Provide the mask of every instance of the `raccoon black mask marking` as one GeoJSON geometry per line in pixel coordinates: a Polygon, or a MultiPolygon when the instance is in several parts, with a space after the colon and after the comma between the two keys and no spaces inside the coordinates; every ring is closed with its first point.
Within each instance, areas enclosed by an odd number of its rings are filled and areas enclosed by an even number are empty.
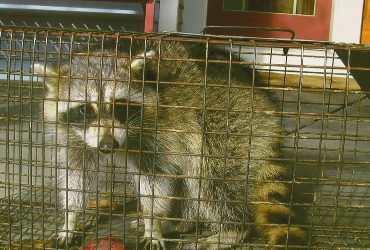
{"type": "Polygon", "coordinates": [[[141,115],[141,106],[140,104],[136,104],[130,103],[128,106],[127,100],[123,99],[119,99],[115,101],[115,105],[114,106],[112,105],[110,109],[112,116],[113,116],[122,124],[126,124],[126,122],[127,118],[132,119],[140,119],[141,115]]]}
{"type": "Polygon", "coordinates": [[[94,109],[90,104],[82,104],[78,106],[73,108],[68,109],[68,111],[64,113],[60,116],[60,122],[67,123],[68,123],[73,126],[74,125],[79,125],[90,124],[98,118],[97,114],[94,109]]]}
{"type": "MultiPolygon", "coordinates": [[[[91,104],[85,103],[87,104],[82,104],[76,107],[69,108],[67,112],[61,114],[59,121],[63,123],[67,123],[73,126],[78,125],[91,124],[99,118],[99,110],[95,110],[91,104]]],[[[114,118],[118,120],[122,126],[124,126],[128,117],[132,119],[140,117],[141,108],[139,104],[132,104],[128,105],[126,99],[118,99],[107,108],[104,112],[110,114],[112,118],[114,118]]],[[[103,105],[100,109],[104,109],[103,105]]]]}

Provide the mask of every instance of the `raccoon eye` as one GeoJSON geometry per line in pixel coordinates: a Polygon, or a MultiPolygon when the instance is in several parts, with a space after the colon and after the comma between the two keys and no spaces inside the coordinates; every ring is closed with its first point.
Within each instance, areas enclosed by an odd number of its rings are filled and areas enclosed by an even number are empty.
{"type": "Polygon", "coordinates": [[[112,104],[112,115],[122,124],[126,123],[127,115],[127,103],[121,100],[117,100],[114,105],[114,109],[112,104]]]}
{"type": "Polygon", "coordinates": [[[84,117],[85,113],[85,106],[81,106],[79,109],[80,116],[81,115],[83,115],[84,117]]]}
{"type": "Polygon", "coordinates": [[[93,107],[89,105],[81,105],[79,111],[82,116],[83,119],[85,115],[86,120],[90,121],[90,120],[95,118],[95,113],[93,107]]]}
{"type": "MultiPolygon", "coordinates": [[[[126,100],[116,100],[114,106],[114,116],[121,124],[125,124],[128,116],[128,119],[133,121],[136,120],[136,121],[141,119],[134,119],[138,116],[140,117],[141,106],[138,104],[130,103],[129,107],[126,100]]],[[[113,104],[112,106],[112,114],[113,112],[113,104]]]]}
{"type": "Polygon", "coordinates": [[[93,122],[96,118],[95,112],[92,106],[88,104],[87,103],[85,107],[84,103],[83,105],[78,106],[71,109],[70,109],[68,114],[69,116],[68,118],[70,123],[79,123],[81,124],[86,123],[88,124],[93,122]]]}

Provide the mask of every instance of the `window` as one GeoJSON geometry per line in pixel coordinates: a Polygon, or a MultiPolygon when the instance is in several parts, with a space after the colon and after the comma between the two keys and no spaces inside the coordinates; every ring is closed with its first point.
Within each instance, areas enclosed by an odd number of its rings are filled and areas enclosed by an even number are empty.
{"type": "MultiPolygon", "coordinates": [[[[296,39],[301,39],[325,41],[329,39],[330,22],[332,6],[332,0],[214,0],[208,1],[207,18],[206,26],[236,26],[259,27],[263,27],[285,29],[290,29],[294,31],[296,39]]],[[[290,33],[253,30],[220,29],[212,31],[212,34],[233,35],[251,37],[284,38],[290,38],[290,33]]]]}
{"type": "Polygon", "coordinates": [[[257,12],[276,13],[280,13],[298,15],[315,15],[315,6],[316,0],[223,0],[223,9],[230,11],[240,11],[257,12]]]}

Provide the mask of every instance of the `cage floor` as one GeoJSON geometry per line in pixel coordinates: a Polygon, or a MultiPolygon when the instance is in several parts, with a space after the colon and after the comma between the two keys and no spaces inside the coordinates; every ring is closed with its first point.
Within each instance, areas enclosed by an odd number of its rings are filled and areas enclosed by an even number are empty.
{"type": "MultiPolygon", "coordinates": [[[[11,249],[19,249],[19,243],[21,239],[26,249],[31,239],[35,241],[44,239],[43,245],[54,249],[56,242],[56,234],[57,228],[62,226],[63,220],[63,213],[57,210],[54,202],[31,202],[23,199],[22,201],[13,199],[10,205],[5,205],[1,199],[0,212],[1,216],[0,221],[1,228],[0,233],[0,247],[5,247],[9,242],[13,245],[11,249]]],[[[132,210],[127,212],[124,220],[123,211],[115,211],[110,214],[106,211],[101,211],[91,210],[86,212],[80,218],[72,245],[81,247],[83,238],[85,244],[97,238],[109,237],[120,238],[133,249],[136,249],[136,244],[141,241],[141,235],[133,232],[128,229],[128,225],[137,218],[137,214],[132,210]]],[[[343,248],[370,248],[370,228],[338,223],[334,227],[332,222],[325,222],[324,217],[332,217],[337,211],[322,212],[318,210],[313,218],[315,226],[311,229],[310,249],[343,248]]],[[[197,236],[194,231],[186,234],[168,236],[167,247],[170,249],[191,249],[191,244],[188,242],[194,242],[197,238],[204,237],[210,234],[207,230],[200,228],[197,236]]],[[[364,220],[368,221],[369,215],[369,211],[360,213],[359,212],[337,214],[338,217],[356,218],[356,220],[364,220]]],[[[244,246],[242,249],[263,249],[264,242],[258,238],[254,238],[246,243],[249,247],[244,246]]],[[[45,194],[44,199],[52,198],[45,194]]],[[[54,197],[50,200],[54,201],[54,197]]],[[[41,243],[38,247],[42,247],[41,243]]]]}

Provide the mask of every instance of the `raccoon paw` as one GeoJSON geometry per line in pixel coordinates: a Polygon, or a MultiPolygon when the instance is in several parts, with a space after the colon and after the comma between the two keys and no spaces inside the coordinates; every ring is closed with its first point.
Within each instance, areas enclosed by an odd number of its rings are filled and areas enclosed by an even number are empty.
{"type": "Polygon", "coordinates": [[[219,243],[218,239],[218,235],[214,235],[207,238],[203,238],[199,239],[197,244],[193,243],[191,247],[191,249],[198,250],[211,250],[226,249],[230,249],[231,247],[231,245],[230,245],[219,243]]]}
{"type": "Polygon", "coordinates": [[[128,225],[128,229],[136,235],[143,235],[145,231],[145,225],[143,220],[142,219],[138,219],[133,221],[128,225]]]}
{"type": "MultiPolygon", "coordinates": [[[[135,220],[131,222],[128,226],[128,229],[136,235],[143,235],[145,231],[145,225],[143,220],[141,219],[137,220],[135,220]]],[[[163,235],[170,235],[175,233],[179,233],[179,231],[176,227],[176,224],[173,223],[169,221],[162,221],[161,226],[161,230],[163,235]]],[[[185,232],[189,230],[183,230],[180,232],[185,232]]]]}
{"type": "MultiPolygon", "coordinates": [[[[291,248],[294,246],[302,246],[307,245],[307,234],[305,231],[298,227],[290,227],[288,244],[291,248]]],[[[269,243],[272,245],[281,245],[283,246],[287,244],[287,235],[288,231],[287,228],[282,228],[278,227],[270,231],[269,238],[269,243]]]]}
{"type": "Polygon", "coordinates": [[[73,233],[61,232],[60,232],[57,237],[57,240],[58,246],[65,246],[68,242],[68,245],[72,244],[73,237],[73,233]]]}
{"type": "Polygon", "coordinates": [[[145,237],[142,241],[141,239],[140,245],[143,245],[143,249],[146,250],[146,249],[153,250],[166,250],[165,242],[162,240],[158,240],[150,239],[145,237]]]}

